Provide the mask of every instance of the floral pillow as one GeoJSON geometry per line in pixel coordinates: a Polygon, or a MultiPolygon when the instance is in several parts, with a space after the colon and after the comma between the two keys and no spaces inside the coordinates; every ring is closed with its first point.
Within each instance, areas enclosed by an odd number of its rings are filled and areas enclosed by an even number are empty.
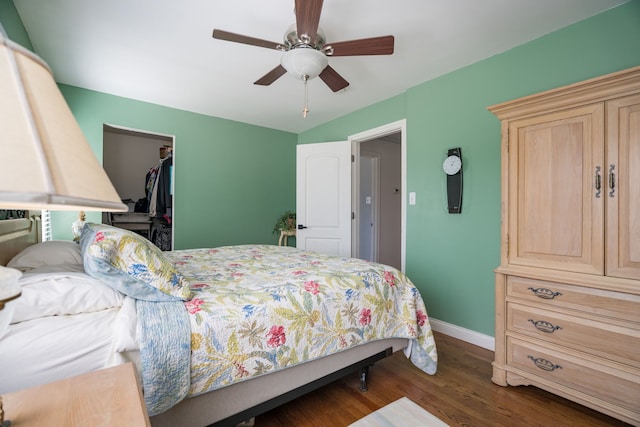
{"type": "Polygon", "coordinates": [[[133,298],[150,301],[189,300],[192,296],[188,282],[165,257],[161,251],[149,241],[137,234],[127,230],[101,224],[86,223],[82,231],[80,242],[85,271],[90,275],[101,280],[121,292],[133,298]]]}

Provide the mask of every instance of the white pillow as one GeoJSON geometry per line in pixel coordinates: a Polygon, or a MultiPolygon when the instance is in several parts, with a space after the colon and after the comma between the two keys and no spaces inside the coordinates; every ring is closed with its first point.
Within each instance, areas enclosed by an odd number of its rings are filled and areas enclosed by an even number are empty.
{"type": "Polygon", "coordinates": [[[54,240],[40,243],[30,246],[26,248],[11,259],[7,265],[7,267],[15,268],[22,271],[27,271],[38,267],[65,264],[83,264],[82,257],[80,250],[80,245],[71,241],[54,240]]]}
{"type": "Polygon", "coordinates": [[[72,272],[56,273],[25,273],[19,281],[22,289],[22,295],[14,301],[14,311],[11,323],[16,323],[41,317],[59,315],[69,315],[93,312],[121,306],[124,299],[124,295],[85,273],[72,272]]]}

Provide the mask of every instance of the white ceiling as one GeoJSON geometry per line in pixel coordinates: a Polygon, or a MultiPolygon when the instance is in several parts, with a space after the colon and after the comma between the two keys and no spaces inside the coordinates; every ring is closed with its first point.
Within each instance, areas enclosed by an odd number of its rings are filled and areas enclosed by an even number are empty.
{"type": "Polygon", "coordinates": [[[389,56],[334,57],[328,63],[351,84],[343,91],[333,94],[319,78],[309,82],[309,117],[302,119],[303,83],[287,74],[270,86],[257,86],[252,83],[279,64],[281,52],[213,39],[211,31],[215,28],[281,43],[286,28],[295,21],[293,0],[13,0],[36,51],[51,67],[58,82],[213,116],[299,133],[366,106],[402,93],[410,87],[491,56],[626,2],[619,0],[325,0],[320,22],[328,43],[391,34],[395,36],[395,53],[389,56]]]}

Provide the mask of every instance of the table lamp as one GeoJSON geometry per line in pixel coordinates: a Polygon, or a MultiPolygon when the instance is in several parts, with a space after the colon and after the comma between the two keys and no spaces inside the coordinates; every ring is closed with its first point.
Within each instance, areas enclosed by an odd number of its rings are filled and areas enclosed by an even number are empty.
{"type": "MultiPolygon", "coordinates": [[[[0,26],[0,115],[0,166],[4,179],[0,180],[0,209],[42,209],[61,210],[128,211],[127,206],[123,204],[105,172],[95,156],[59,89],[47,64],[36,55],[6,38],[0,26]]],[[[21,272],[5,267],[0,267],[0,314],[10,301],[20,296],[20,287],[17,282],[21,272]]],[[[8,425],[3,419],[0,398],[0,426],[8,425]]]]}

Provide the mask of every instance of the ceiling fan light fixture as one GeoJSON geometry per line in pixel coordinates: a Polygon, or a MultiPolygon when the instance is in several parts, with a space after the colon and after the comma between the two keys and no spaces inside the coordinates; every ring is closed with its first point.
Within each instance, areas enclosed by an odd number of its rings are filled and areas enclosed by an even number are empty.
{"type": "Polygon", "coordinates": [[[297,78],[303,80],[305,76],[309,79],[312,79],[316,77],[325,69],[328,64],[328,59],[324,53],[312,48],[296,48],[288,51],[283,54],[281,60],[281,64],[286,70],[297,78]]]}

